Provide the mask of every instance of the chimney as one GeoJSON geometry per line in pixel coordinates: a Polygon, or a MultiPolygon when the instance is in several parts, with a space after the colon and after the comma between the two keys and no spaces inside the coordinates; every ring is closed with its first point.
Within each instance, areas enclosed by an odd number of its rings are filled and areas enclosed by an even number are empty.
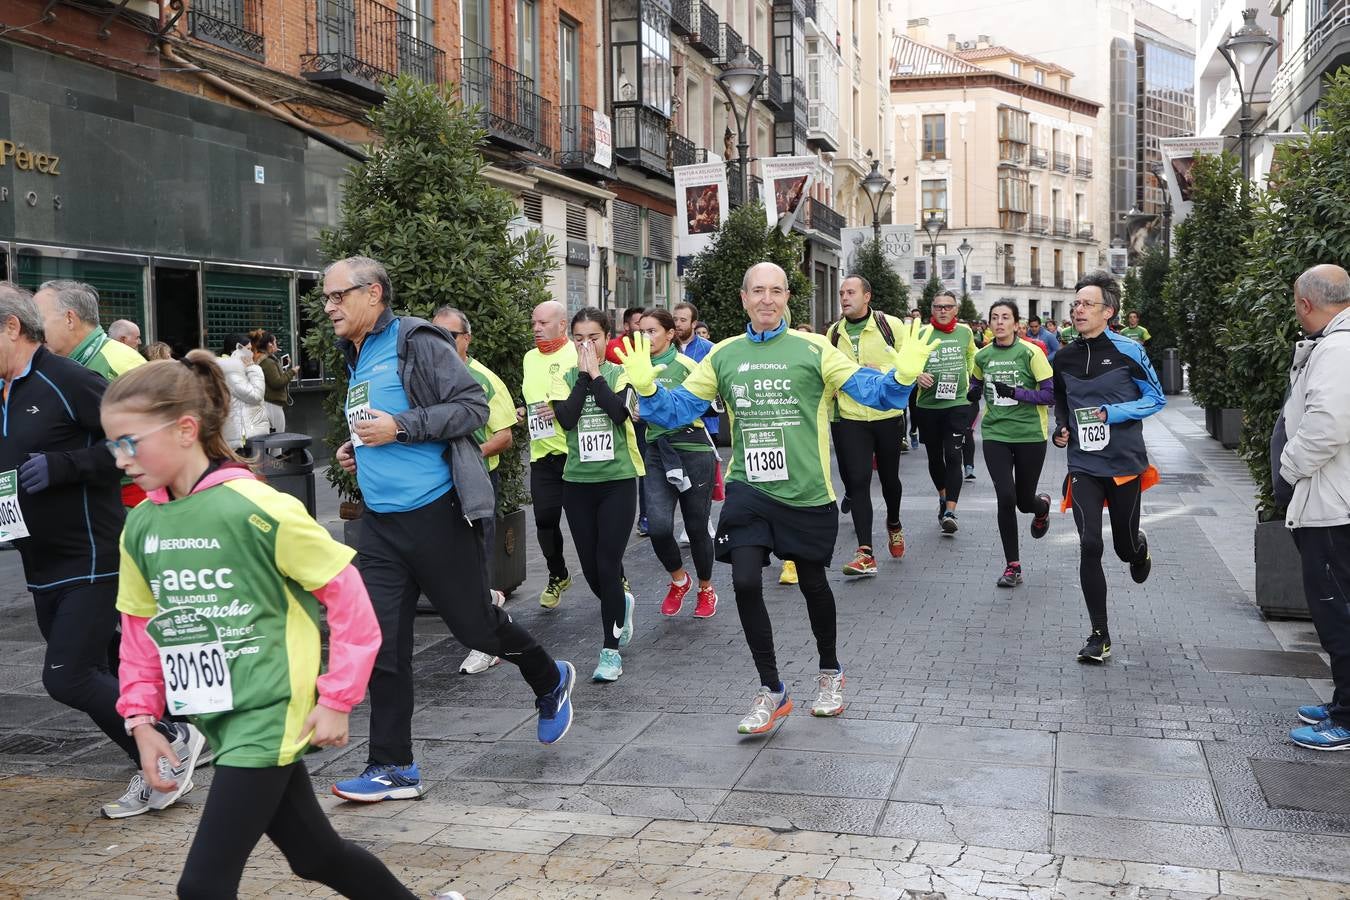
{"type": "Polygon", "coordinates": [[[977,35],[977,40],[976,45],[977,49],[987,49],[991,44],[989,35],[977,35]]]}
{"type": "Polygon", "coordinates": [[[947,37],[946,50],[950,53],[954,53],[958,49],[956,35],[953,33],[949,33],[947,37]]]}
{"type": "Polygon", "coordinates": [[[919,43],[927,43],[928,39],[928,32],[929,20],[925,18],[908,19],[906,29],[907,37],[919,43]]]}

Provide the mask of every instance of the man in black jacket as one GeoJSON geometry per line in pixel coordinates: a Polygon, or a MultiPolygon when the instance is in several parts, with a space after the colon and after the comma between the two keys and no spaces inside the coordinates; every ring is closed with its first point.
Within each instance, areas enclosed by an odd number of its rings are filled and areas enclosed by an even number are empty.
{"type": "MultiPolygon", "coordinates": [[[[120,494],[120,474],[105,444],[98,409],[108,383],[101,375],[43,346],[41,319],[29,293],[12,284],[0,282],[0,374],[3,405],[0,409],[0,539],[13,539],[21,556],[38,623],[47,645],[43,668],[43,684],[51,698],[84,712],[126,753],[139,771],[139,753],[115,707],[119,680],[108,668],[107,649],[117,624],[116,600],[119,568],[119,539],[125,517],[120,494]]],[[[202,736],[188,726],[163,725],[182,763],[171,771],[178,788],[169,794],[150,790],[137,772],[124,796],[104,806],[104,814],[116,819],[166,807],[191,788],[192,768],[202,747],[202,736]]]]}

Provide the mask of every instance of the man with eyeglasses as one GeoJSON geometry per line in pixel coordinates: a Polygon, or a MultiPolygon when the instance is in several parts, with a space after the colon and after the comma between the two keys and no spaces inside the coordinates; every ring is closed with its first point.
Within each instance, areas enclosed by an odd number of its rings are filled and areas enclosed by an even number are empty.
{"type": "Polygon", "coordinates": [[[943,534],[952,535],[958,531],[957,509],[964,476],[964,447],[967,433],[972,423],[971,406],[967,398],[976,349],[973,334],[969,327],[957,321],[958,302],[953,292],[945,290],[933,297],[931,324],[939,343],[917,381],[916,415],[920,438],[927,452],[929,475],[938,494],[938,522],[943,534]]]}
{"type": "Polygon", "coordinates": [[[1071,508],[1080,537],[1080,580],[1091,623],[1091,634],[1076,658],[1083,663],[1103,663],[1112,652],[1107,611],[1107,586],[1102,565],[1104,546],[1102,531],[1104,504],[1109,512],[1115,554],[1128,565],[1133,581],[1141,584],[1150,576],[1151,560],[1147,538],[1139,526],[1141,493],[1157,480],[1144,443],[1142,420],[1164,408],[1165,401],[1158,378],[1141,344],[1110,331],[1107,325],[1119,313],[1121,294],[1119,284],[1108,272],[1100,271],[1080,278],[1070,315],[1079,339],[1060,350],[1053,362],[1056,428],[1053,443],[1068,450],[1068,475],[1064,505],[1071,508]]]}
{"type": "Polygon", "coordinates": [[[366,802],[420,798],[426,789],[414,758],[411,730],[414,696],[412,661],[417,598],[424,593],[459,642],[517,665],[537,697],[539,741],[552,744],[564,735],[571,723],[571,690],[576,674],[570,662],[555,662],[524,628],[491,602],[481,521],[494,516],[495,498],[476,432],[489,421],[486,393],[464,365],[445,331],[421,319],[391,313],[393,291],[385,266],[370,258],[353,257],[330,264],[323,278],[324,309],[333,326],[349,374],[345,410],[352,439],[338,448],[337,461],[357,479],[366,508],[361,521],[357,563],[381,627],[382,641],[370,681],[370,733],[367,766],[360,775],[337,783],[332,790],[342,798],[366,802]]]}
{"type": "Polygon", "coordinates": [[[56,353],[43,344],[42,318],[30,294],[12,283],[0,282],[0,374],[6,411],[4,437],[0,442],[0,540],[12,540],[19,552],[46,649],[42,667],[42,683],[52,699],[86,713],[103,732],[126,753],[136,772],[125,795],[102,807],[108,818],[122,818],[169,806],[191,787],[192,770],[203,743],[200,733],[184,725],[160,722],[157,726],[171,742],[181,764],[168,772],[177,785],[172,793],[153,792],[140,775],[140,754],[115,707],[119,692],[117,675],[109,669],[108,648],[118,624],[119,539],[125,518],[120,489],[121,473],[106,445],[98,410],[109,379],[93,368],[56,353]]]}

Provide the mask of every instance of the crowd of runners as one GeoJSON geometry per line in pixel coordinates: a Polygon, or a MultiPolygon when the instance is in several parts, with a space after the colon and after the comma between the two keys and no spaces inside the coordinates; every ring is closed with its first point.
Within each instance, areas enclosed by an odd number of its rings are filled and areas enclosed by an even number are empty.
{"type": "MultiPolygon", "coordinates": [[[[539,603],[548,616],[600,611],[592,681],[615,682],[643,617],[686,615],[708,620],[720,610],[714,561],[730,565],[729,590],[757,676],[739,733],[765,735],[793,710],[795,688],[780,677],[763,573],[776,556],[803,597],[819,660],[810,714],[837,717],[847,708],[846,665],[837,652],[835,598],[829,582],[842,511],[856,539],[841,572],[854,579],[881,573],[870,487],[874,471],[882,489],[886,555],[905,557],[900,456],[921,442],[936,500],[936,534],[958,541],[961,488],[975,476],[974,431],[978,426],[1005,565],[998,587],[1023,584],[1019,513],[1034,540],[1047,535],[1053,506],[1073,512],[1088,636],[1075,659],[1097,665],[1112,656],[1103,521],[1109,519],[1112,549],[1137,584],[1150,577],[1150,542],[1140,527],[1141,494],[1156,482],[1142,423],[1165,405],[1135,314],[1120,327],[1121,287],[1107,272],[1084,275],[1063,325],[1024,315],[1012,300],[993,303],[986,322],[959,323],[955,295],[937,294],[928,321],[875,310],[869,283],[855,274],[840,285],[840,317],[821,335],[789,327],[787,274],[766,262],[746,270],[739,295],[748,320],[744,333],[708,340],[693,305],[627,311],[617,324],[606,311],[545,302],[532,311],[534,344],[521,361],[521,398],[473,356],[470,315],[446,305],[429,320],[397,315],[396,287],[379,261],[358,256],[331,264],[323,276],[324,307],[346,366],[347,437],[335,460],[357,480],[366,509],[354,549],[334,541],[296,500],[265,485],[237,452],[229,350],[146,362],[123,323],[115,340],[99,326],[97,291],[76,282],[48,282],[35,295],[0,283],[0,354],[5,426],[0,445],[0,525],[18,547],[47,649],[42,678],[52,698],[82,711],[126,752],[136,772],[124,794],[102,806],[111,819],[164,809],[193,788],[193,771],[211,760],[216,775],[179,883],[180,897],[234,897],[248,855],[266,833],[298,873],[353,898],[412,896],[375,856],[336,835],[318,806],[302,757],[308,748],[348,744],[350,711],[369,694],[367,764],[330,787],[337,796],[362,803],[420,798],[427,790],[413,748],[413,625],[423,596],[469,653],[460,672],[476,676],[503,662],[516,666],[537,708],[537,739],[551,745],[569,732],[576,667],[554,657],[507,610],[487,571],[498,494],[497,459],[525,430],[536,535],[548,572],[539,603]],[[659,604],[635,599],[624,566],[660,565],[670,584],[659,604]],[[1042,483],[1049,447],[1066,452],[1068,476],[1061,486],[1042,483]],[[592,602],[577,603],[564,545],[569,536],[592,602]],[[634,530],[649,537],[651,551],[627,550],[634,530]],[[729,428],[729,458],[719,453],[718,428],[729,428]],[[320,640],[321,609],[328,627],[326,659],[320,640]],[[832,461],[845,490],[837,505],[832,461]]],[[[1347,705],[1333,701],[1299,714],[1346,726],[1347,705]]]]}

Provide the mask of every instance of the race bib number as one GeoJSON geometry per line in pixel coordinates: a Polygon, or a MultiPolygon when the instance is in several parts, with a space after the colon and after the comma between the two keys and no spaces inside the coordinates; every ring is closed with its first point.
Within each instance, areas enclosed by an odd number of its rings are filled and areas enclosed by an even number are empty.
{"type": "Polygon", "coordinates": [[[585,463],[606,462],[614,460],[614,435],[607,415],[583,416],[578,424],[577,437],[580,462],[585,463]]]}
{"type": "Polygon", "coordinates": [[[789,477],[785,442],[781,428],[760,428],[743,431],[745,443],[744,458],[748,482],[757,483],[786,481],[789,477]]]}
{"type": "Polygon", "coordinates": [[[359,422],[372,420],[376,417],[370,403],[370,383],[366,381],[350,386],[347,397],[346,414],[353,448],[365,445],[357,433],[356,427],[359,422]]]}
{"type": "Polygon", "coordinates": [[[1108,445],[1110,438],[1110,425],[1097,419],[1098,407],[1074,409],[1077,426],[1079,448],[1084,451],[1091,452],[1101,451],[1108,445]]]}
{"type": "Polygon", "coordinates": [[[542,440],[556,436],[556,424],[547,403],[539,402],[530,405],[528,412],[528,427],[531,440],[542,440]]]}
{"type": "Polygon", "coordinates": [[[158,614],[148,622],[147,631],[159,652],[165,687],[168,712],[175,715],[196,715],[229,711],[233,709],[232,686],[224,649],[215,625],[191,607],[177,607],[158,614]]]}
{"type": "Polygon", "coordinates": [[[1018,402],[1015,397],[1003,397],[998,394],[991,383],[987,389],[988,401],[991,405],[1004,407],[1011,406],[1016,406],[1018,402]]]}
{"type": "Polygon", "coordinates": [[[935,385],[935,399],[941,401],[951,401],[957,399],[958,379],[955,373],[940,375],[935,385]]]}
{"type": "Polygon", "coordinates": [[[0,541],[8,541],[28,537],[29,534],[18,499],[18,481],[17,470],[8,470],[0,474],[0,541]]]}

